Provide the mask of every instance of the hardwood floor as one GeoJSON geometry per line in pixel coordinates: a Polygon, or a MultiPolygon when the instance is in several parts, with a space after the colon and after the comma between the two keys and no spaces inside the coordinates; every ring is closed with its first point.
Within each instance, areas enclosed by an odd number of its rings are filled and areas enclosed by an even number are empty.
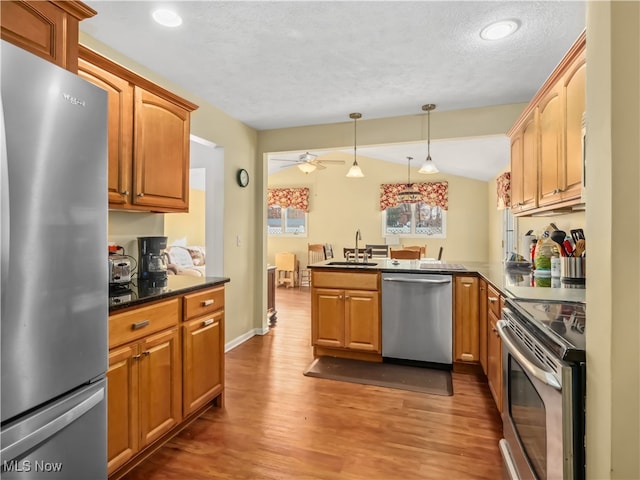
{"type": "Polygon", "coordinates": [[[454,396],[448,397],[306,377],[302,373],[313,359],[310,343],[310,288],[276,289],[277,324],[267,335],[254,337],[226,354],[226,396],[224,409],[211,409],[126,476],[126,480],[282,479],[497,479],[501,477],[501,460],[498,447],[502,426],[486,381],[473,375],[453,373],[454,396]]]}

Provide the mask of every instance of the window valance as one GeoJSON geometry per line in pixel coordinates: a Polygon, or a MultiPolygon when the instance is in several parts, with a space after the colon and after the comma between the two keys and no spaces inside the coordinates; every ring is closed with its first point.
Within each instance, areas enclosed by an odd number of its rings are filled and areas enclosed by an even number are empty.
{"type": "Polygon", "coordinates": [[[510,172],[505,172],[497,178],[497,208],[500,210],[510,207],[510,199],[511,189],[510,176],[510,172]]]}
{"type": "Polygon", "coordinates": [[[276,188],[268,189],[267,197],[268,207],[278,205],[283,208],[291,207],[308,212],[309,206],[309,188],[303,187],[305,188],[276,188]]]}
{"type": "MultiPolygon", "coordinates": [[[[437,182],[415,183],[410,186],[421,193],[421,201],[430,206],[438,206],[444,210],[448,210],[448,181],[437,182]]],[[[407,183],[396,183],[394,184],[382,184],[380,187],[380,210],[384,210],[398,205],[398,193],[407,188],[407,183]]]]}

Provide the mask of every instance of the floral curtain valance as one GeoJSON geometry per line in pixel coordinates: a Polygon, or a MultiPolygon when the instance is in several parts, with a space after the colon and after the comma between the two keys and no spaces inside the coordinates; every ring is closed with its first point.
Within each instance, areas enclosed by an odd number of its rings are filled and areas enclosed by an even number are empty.
{"type": "Polygon", "coordinates": [[[504,209],[510,206],[511,185],[510,180],[510,172],[505,172],[497,178],[497,208],[500,210],[504,209]]]}
{"type": "MultiPolygon", "coordinates": [[[[448,181],[440,182],[414,183],[410,186],[414,189],[418,190],[422,196],[421,201],[432,206],[439,206],[444,210],[448,210],[448,181]]],[[[384,210],[398,205],[398,193],[407,188],[407,183],[396,183],[394,184],[382,184],[380,187],[380,210],[384,210]]]]}
{"type": "Polygon", "coordinates": [[[267,200],[269,207],[276,205],[278,205],[283,208],[291,207],[308,212],[309,206],[309,188],[278,188],[268,189],[267,200]]]}

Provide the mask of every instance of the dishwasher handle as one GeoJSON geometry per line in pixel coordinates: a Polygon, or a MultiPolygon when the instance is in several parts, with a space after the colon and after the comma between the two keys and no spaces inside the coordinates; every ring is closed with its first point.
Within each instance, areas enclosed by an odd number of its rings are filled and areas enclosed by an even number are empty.
{"type": "Polygon", "coordinates": [[[406,283],[415,283],[422,284],[437,285],[450,284],[452,280],[448,279],[437,280],[433,279],[411,279],[403,277],[388,277],[383,279],[383,281],[399,282],[406,283]]]}

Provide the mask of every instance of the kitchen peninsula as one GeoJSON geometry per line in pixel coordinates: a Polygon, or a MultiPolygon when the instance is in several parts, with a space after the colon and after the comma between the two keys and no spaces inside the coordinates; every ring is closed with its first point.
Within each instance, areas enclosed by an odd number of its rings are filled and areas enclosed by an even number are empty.
{"type": "Polygon", "coordinates": [[[479,262],[447,263],[413,260],[374,259],[367,264],[325,261],[310,265],[312,272],[311,315],[314,356],[334,356],[379,362],[383,362],[383,275],[390,274],[451,278],[453,286],[452,325],[453,371],[483,372],[487,376],[498,410],[502,409],[501,377],[502,367],[502,345],[495,328],[505,299],[523,297],[544,299],[550,296],[562,301],[584,301],[584,289],[535,287],[531,269],[505,269],[504,264],[479,262]]]}
{"type": "Polygon", "coordinates": [[[211,405],[222,407],[224,402],[224,350],[225,298],[224,284],[231,280],[223,277],[197,277],[169,275],[166,279],[154,282],[138,281],[137,285],[110,291],[108,395],[108,471],[110,478],[119,478],[211,405]]]}

